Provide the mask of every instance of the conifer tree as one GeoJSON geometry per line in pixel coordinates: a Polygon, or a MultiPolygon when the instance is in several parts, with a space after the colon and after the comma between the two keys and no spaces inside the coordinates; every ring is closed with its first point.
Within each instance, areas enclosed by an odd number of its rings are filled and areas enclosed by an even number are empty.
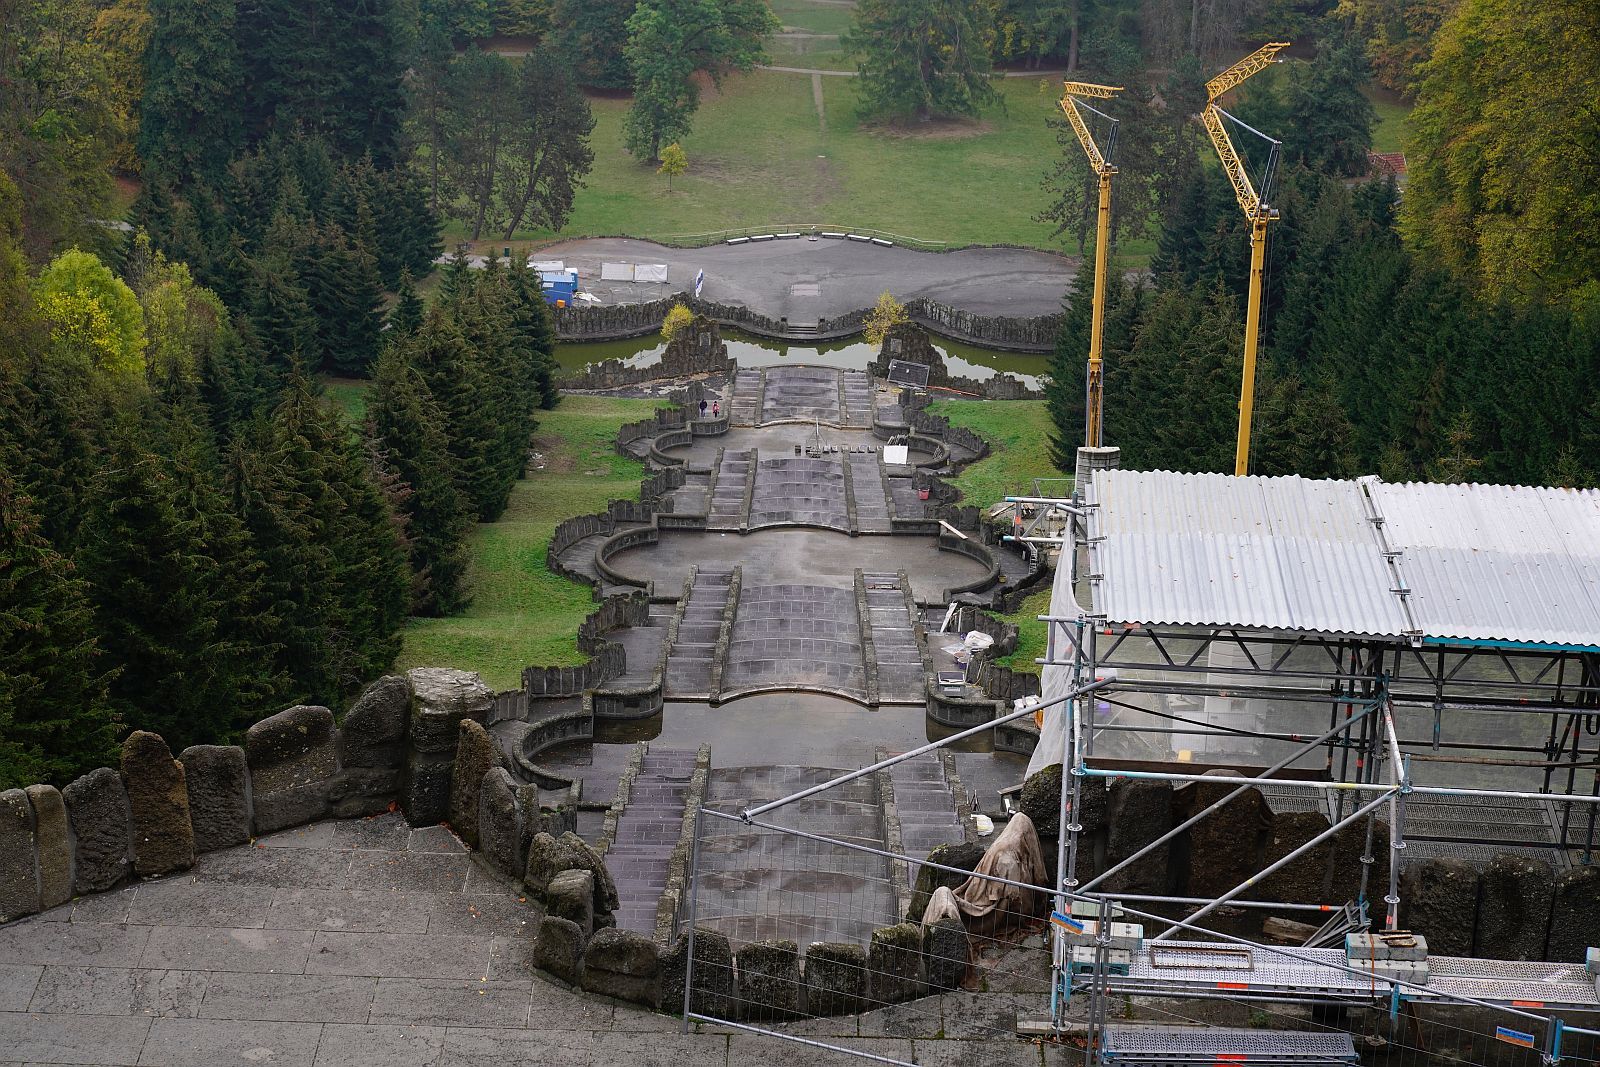
{"type": "Polygon", "coordinates": [[[0,462],[0,788],[18,787],[42,781],[63,785],[74,777],[113,759],[119,725],[106,699],[106,672],[95,644],[92,609],[72,565],[41,534],[37,517],[11,474],[10,462],[0,462]]]}
{"type": "MultiPolygon", "coordinates": [[[[150,0],[151,35],[144,59],[144,89],[139,129],[139,152],[147,178],[184,187],[197,181],[213,187],[222,180],[228,163],[238,148],[243,133],[240,112],[242,73],[236,39],[236,3],[200,0],[150,0]]],[[[157,222],[145,220],[153,231],[166,232],[157,222]]]]}
{"type": "Polygon", "coordinates": [[[496,513],[496,501],[501,500],[500,481],[492,460],[496,431],[494,421],[498,416],[489,400],[488,370],[465,336],[452,309],[439,305],[431,308],[413,337],[401,343],[408,361],[417,370],[442,411],[451,454],[459,482],[481,521],[496,513]]]}
{"type": "Polygon", "coordinates": [[[409,364],[402,346],[390,346],[378,361],[369,411],[370,429],[374,444],[387,464],[409,489],[403,504],[413,580],[411,610],[414,615],[448,615],[460,610],[466,602],[466,537],[474,522],[471,505],[456,483],[442,413],[419,374],[409,364]]]}
{"type": "Polygon", "coordinates": [[[403,271],[397,291],[397,302],[388,317],[389,339],[391,344],[396,342],[401,338],[414,334],[422,322],[425,307],[415,288],[409,271],[403,271]]]}

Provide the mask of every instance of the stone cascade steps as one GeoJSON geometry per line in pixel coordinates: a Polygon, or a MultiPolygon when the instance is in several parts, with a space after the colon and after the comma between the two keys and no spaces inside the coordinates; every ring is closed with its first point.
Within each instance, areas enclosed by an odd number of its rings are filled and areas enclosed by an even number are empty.
{"type": "Polygon", "coordinates": [[[761,413],[762,423],[786,420],[820,421],[834,426],[841,421],[839,371],[833,368],[805,366],[772,367],[767,370],[761,413]]]}
{"type": "Polygon", "coordinates": [[[756,462],[756,453],[752,450],[733,450],[722,453],[715,483],[710,488],[710,498],[708,512],[708,528],[714,530],[738,530],[747,522],[746,503],[746,488],[752,464],[756,462]]]}
{"type": "Polygon", "coordinates": [[[763,406],[764,380],[761,369],[741,369],[736,372],[729,411],[731,424],[739,426],[756,426],[763,406]]]}
{"type": "MultiPolygon", "coordinates": [[[[816,941],[843,941],[866,945],[874,927],[895,922],[897,902],[883,857],[720,819],[703,819],[697,898],[697,921],[725,933],[737,945],[764,938],[791,938],[803,946],[816,941]]],[[[764,814],[760,821],[883,848],[881,807],[870,775],[764,814]]],[[[706,808],[731,813],[792,794],[845,773],[839,770],[783,765],[713,769],[707,787],[706,808]]]]}
{"type": "Polygon", "coordinates": [[[695,576],[674,643],[668,653],[665,686],[667,694],[673,698],[709,698],[712,668],[723,617],[731,587],[734,570],[701,567],[695,576]]]}
{"type": "Polygon", "coordinates": [[[842,530],[848,530],[848,514],[842,460],[836,457],[785,456],[773,459],[762,459],[758,462],[749,521],[751,528],[790,523],[812,524],[842,530]]]}
{"type": "MultiPolygon", "coordinates": [[[[937,845],[959,843],[965,840],[964,829],[957,807],[957,800],[947,779],[943,763],[935,753],[894,764],[888,770],[894,793],[895,806],[901,829],[901,848],[909,856],[924,856],[937,845]]],[[[907,879],[914,885],[920,865],[911,864],[907,879]]]]}
{"type": "Polygon", "coordinates": [[[603,858],[618,888],[619,907],[615,917],[619,928],[645,934],[655,933],[657,904],[666,885],[670,858],[682,832],[685,798],[695,766],[696,754],[693,750],[653,749],[645,753],[639,773],[631,785],[628,802],[617,823],[616,836],[603,858]]]}
{"type": "Polygon", "coordinates": [[[899,573],[862,572],[878,675],[879,700],[919,703],[926,699],[926,674],[915,631],[914,603],[906,591],[904,575],[899,573]]]}
{"type": "Polygon", "coordinates": [[[886,483],[879,455],[874,452],[869,454],[854,453],[846,456],[846,475],[851,480],[857,529],[860,533],[892,533],[886,483]]]}
{"type": "Polygon", "coordinates": [[[842,377],[841,392],[844,406],[842,414],[844,425],[854,428],[871,428],[875,398],[870,376],[860,371],[844,371],[842,377]]]}

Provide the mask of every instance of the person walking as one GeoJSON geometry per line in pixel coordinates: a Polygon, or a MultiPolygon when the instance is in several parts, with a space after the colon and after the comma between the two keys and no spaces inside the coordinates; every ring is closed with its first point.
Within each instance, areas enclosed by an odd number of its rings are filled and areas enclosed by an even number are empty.
{"type": "Polygon", "coordinates": [[[720,401],[718,401],[713,403],[712,412],[714,418],[720,417],[720,401]]]}
{"type": "Polygon", "coordinates": [[[699,414],[701,419],[704,420],[707,412],[707,402],[702,398],[699,402],[699,414]]]}

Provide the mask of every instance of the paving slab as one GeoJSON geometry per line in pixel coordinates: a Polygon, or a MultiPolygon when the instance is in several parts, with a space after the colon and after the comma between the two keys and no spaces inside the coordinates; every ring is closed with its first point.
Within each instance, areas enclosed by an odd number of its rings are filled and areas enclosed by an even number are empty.
{"type": "Polygon", "coordinates": [[[0,1047],[23,1063],[60,1064],[131,1065],[137,1063],[153,1020],[137,1017],[96,1017],[65,1015],[34,1015],[0,1012],[0,1047]]]}
{"type": "Polygon", "coordinates": [[[329,1024],[324,1027],[315,1067],[433,1067],[443,1054],[445,1028],[434,1026],[396,1025],[349,1025],[329,1024]]]}
{"type": "Polygon", "coordinates": [[[406,852],[358,851],[353,853],[348,882],[350,888],[436,893],[459,892],[465,888],[472,862],[467,854],[417,854],[406,852]]]}
{"type": "Polygon", "coordinates": [[[171,880],[148,882],[139,886],[128,913],[127,922],[139,925],[153,925],[240,928],[262,927],[273,899],[273,890],[265,887],[239,886],[171,880]]]}
{"type": "Polygon", "coordinates": [[[151,928],[89,923],[49,922],[26,920],[0,928],[0,958],[12,964],[75,964],[138,967],[151,933],[151,928]]]}
{"type": "Polygon", "coordinates": [[[430,897],[426,918],[428,934],[496,935],[523,932],[531,935],[541,914],[520,892],[515,898],[475,894],[443,894],[430,897]]]}
{"type": "Polygon", "coordinates": [[[472,979],[486,976],[491,953],[491,938],[444,935],[417,936],[400,934],[320,932],[315,933],[305,973],[325,974],[368,975],[379,977],[430,977],[472,979]]]}
{"type": "Polygon", "coordinates": [[[294,974],[304,969],[312,934],[304,931],[275,931],[252,928],[205,928],[157,927],[150,930],[150,937],[140,961],[144,967],[294,974]]]}
{"type": "Polygon", "coordinates": [[[31,1011],[38,1013],[96,1016],[109,1015],[130,1015],[192,1018],[197,1016],[212,979],[206,972],[164,969],[52,966],[45,969],[29,1007],[31,1011]]]}
{"type": "MultiPolygon", "coordinates": [[[[128,922],[129,913],[140,887],[133,886],[106,893],[86,895],[78,898],[61,910],[67,911],[71,921],[85,923],[104,923],[119,924],[128,922]]],[[[183,879],[180,875],[174,882],[183,879]]]]}
{"type": "Polygon", "coordinates": [[[311,1067],[315,1060],[322,1029],[321,1024],[272,1022],[244,1023],[234,1021],[161,1019],[153,1021],[138,1064],[166,1067],[217,1067],[229,1064],[270,1064],[274,1067],[311,1067]]]}
{"type": "Polygon", "coordinates": [[[527,1030],[451,1027],[446,1030],[444,1048],[439,1067],[587,1067],[595,1061],[592,1056],[592,1034],[585,1030],[531,1031],[527,1030]]]}
{"type": "Polygon", "coordinates": [[[40,965],[25,965],[5,963],[0,965],[0,1011],[27,1011],[44,968],[40,965]]]}
{"type": "Polygon", "coordinates": [[[351,888],[349,872],[352,852],[348,850],[334,851],[310,848],[270,848],[246,845],[209,853],[199,858],[192,872],[195,881],[280,888],[306,888],[339,889],[351,888]]]}
{"type": "Polygon", "coordinates": [[[220,974],[213,974],[199,1013],[200,1018],[251,1021],[324,1022],[364,1023],[368,1021],[379,980],[367,977],[323,975],[255,974],[220,974]]]}
{"type": "Polygon", "coordinates": [[[523,1027],[528,1023],[533,981],[448,980],[403,978],[387,978],[379,980],[376,998],[372,1003],[370,1021],[374,1023],[411,1023],[448,1026],[523,1027]]]}
{"type": "Polygon", "coordinates": [[[407,934],[422,934],[428,929],[430,911],[436,906],[437,898],[431,895],[375,890],[278,889],[265,916],[265,926],[269,928],[407,934]]]}

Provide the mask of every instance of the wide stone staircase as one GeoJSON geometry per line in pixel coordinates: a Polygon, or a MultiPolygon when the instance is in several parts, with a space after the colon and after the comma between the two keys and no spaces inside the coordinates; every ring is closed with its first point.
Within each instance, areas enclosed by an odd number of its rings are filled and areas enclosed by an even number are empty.
{"type": "Polygon", "coordinates": [[[871,376],[861,371],[847,370],[842,373],[841,391],[842,397],[842,424],[854,428],[870,428],[872,424],[874,394],[871,376]]]}
{"type": "Polygon", "coordinates": [[[763,372],[759,369],[741,369],[736,372],[733,384],[733,394],[729,412],[731,424],[737,426],[757,426],[763,405],[764,387],[763,372]]]}
{"type": "Polygon", "coordinates": [[[692,750],[652,748],[645,753],[638,775],[632,780],[626,805],[616,825],[616,834],[603,858],[618,888],[619,906],[616,916],[618,928],[645,934],[655,933],[658,900],[666,886],[670,859],[682,831],[685,799],[698,755],[692,750]]]}
{"type": "Polygon", "coordinates": [[[850,481],[854,504],[857,531],[861,533],[890,533],[892,528],[881,461],[877,451],[866,453],[849,453],[846,457],[846,474],[850,481]]]}
{"type": "Polygon", "coordinates": [[[710,489],[710,504],[708,512],[708,528],[714,530],[739,530],[747,520],[746,509],[746,489],[752,466],[757,460],[756,450],[731,450],[722,453],[714,483],[710,489]]]}
{"type": "Polygon", "coordinates": [[[914,603],[907,588],[907,579],[903,573],[861,572],[872,631],[872,639],[878,675],[878,694],[880,702],[922,703],[926,698],[926,674],[915,631],[914,603]]]}
{"type": "MultiPolygon", "coordinates": [[[[764,938],[788,938],[803,946],[815,941],[869,942],[874,928],[894,922],[897,903],[886,862],[881,856],[722,819],[703,818],[695,922],[723,932],[737,945],[764,938]]],[[[846,840],[882,850],[882,810],[870,775],[769,812],[758,821],[846,840]]],[[[729,814],[792,794],[840,775],[839,770],[782,766],[713,769],[708,784],[706,807],[729,814]]]]}
{"type": "MultiPolygon", "coordinates": [[[[959,802],[947,776],[947,766],[936,752],[891,765],[888,771],[892,785],[896,812],[900,825],[902,851],[909,856],[924,856],[937,845],[962,842],[966,833],[957,807],[959,802]]],[[[915,885],[918,865],[911,865],[907,881],[915,885]]]]}
{"type": "Polygon", "coordinates": [[[736,568],[720,568],[701,566],[694,575],[675,639],[668,653],[665,684],[666,695],[675,699],[709,697],[713,664],[722,621],[736,568]]]}

